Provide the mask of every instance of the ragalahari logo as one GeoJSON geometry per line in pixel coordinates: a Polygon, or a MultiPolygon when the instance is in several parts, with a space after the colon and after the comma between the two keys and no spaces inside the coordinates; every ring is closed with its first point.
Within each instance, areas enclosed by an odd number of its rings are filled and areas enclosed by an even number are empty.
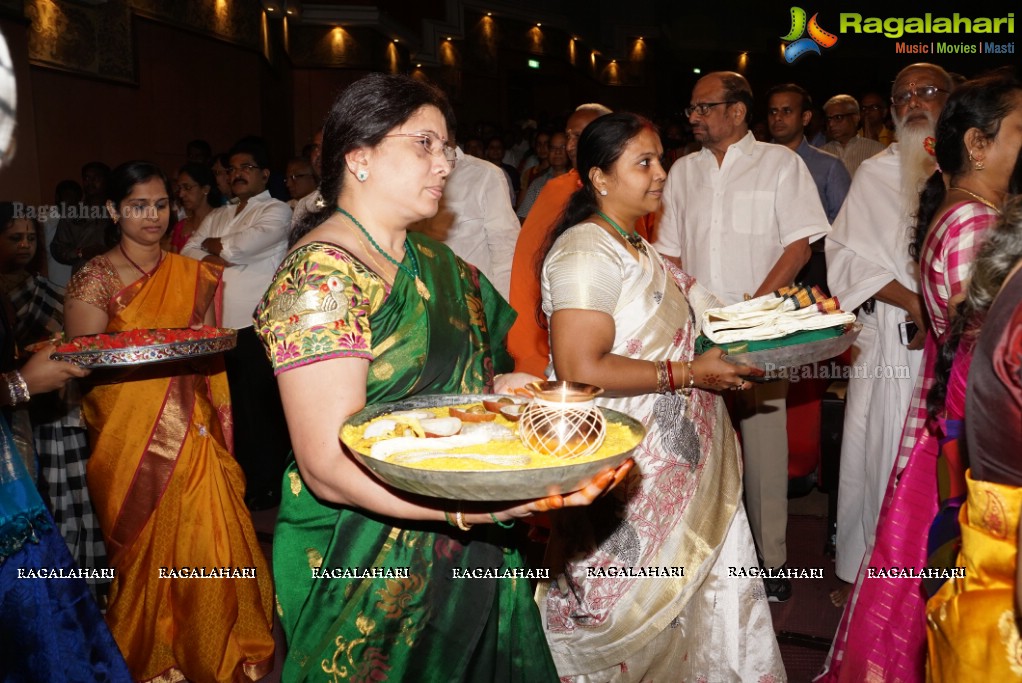
{"type": "Polygon", "coordinates": [[[810,52],[821,54],[820,47],[827,48],[833,47],[837,41],[837,36],[821,28],[817,21],[818,14],[814,14],[807,23],[805,10],[800,7],[791,7],[791,28],[789,33],[780,39],[786,43],[783,47],[783,53],[786,61],[791,65],[810,52]],[[809,38],[802,35],[808,30],[809,38]]]}

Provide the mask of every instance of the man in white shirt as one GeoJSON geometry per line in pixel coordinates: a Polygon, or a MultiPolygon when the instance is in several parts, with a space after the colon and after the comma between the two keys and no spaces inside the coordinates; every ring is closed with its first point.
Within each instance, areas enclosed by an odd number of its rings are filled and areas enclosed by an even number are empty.
{"type": "Polygon", "coordinates": [[[181,255],[224,265],[223,326],[238,329],[238,345],[225,358],[233,408],[235,455],[247,476],[246,501],[253,510],[270,507],[279,500],[280,482],[290,444],[272,368],[253,329],[253,313],[287,250],[291,211],[286,204],[271,197],[266,187],[269,176],[268,162],[263,148],[254,145],[234,148],[230,154],[229,179],[238,203],[225,206],[211,212],[182,249],[181,255]]]}
{"type": "Polygon", "coordinates": [[[841,94],[831,98],[823,105],[825,125],[831,141],[825,144],[822,149],[838,157],[845,165],[850,175],[854,176],[861,163],[884,149],[885,145],[877,141],[859,135],[860,105],[851,95],[841,94]]]}
{"type": "MultiPolygon", "coordinates": [[[[752,91],[743,76],[732,72],[713,72],[697,81],[687,113],[696,139],[704,146],[699,152],[682,157],[672,165],[665,188],[656,244],[658,251],[678,264],[727,305],[768,293],[791,283],[810,256],[810,243],[824,236],[830,228],[812,177],[802,160],[787,147],[756,141],[749,129],[752,105],[752,91]]],[[[745,499],[751,527],[765,567],[780,567],[786,563],[787,481],[786,381],[758,385],[743,395],[741,426],[745,459],[745,499]]],[[[771,601],[784,601],[791,595],[790,581],[770,578],[764,582],[771,601]]]]}
{"type": "Polygon", "coordinates": [[[950,76],[940,67],[930,64],[914,64],[900,71],[891,90],[895,101],[892,110],[898,141],[860,166],[827,244],[828,284],[846,310],[853,310],[874,296],[876,301],[859,309],[858,321],[864,325],[853,347],[853,363],[866,371],[852,373],[848,386],[840,464],[836,548],[836,576],[848,584],[831,595],[836,604],[845,602],[867,550],[873,544],[877,522],[891,472],[895,468],[902,431],[921,361],[926,325],[918,279],[918,267],[907,251],[921,188],[936,167],[935,159],[925,150],[926,139],[933,137],[938,117],[953,86],[950,76]],[[899,325],[908,319],[916,322],[918,333],[908,346],[901,343],[899,325]],[[898,370],[892,377],[874,372],[877,367],[898,370]]]}
{"type": "Polygon", "coordinates": [[[445,244],[461,258],[477,267],[486,276],[506,300],[509,296],[511,266],[520,225],[509,198],[509,187],[504,172],[492,163],[464,154],[459,146],[454,169],[448,177],[437,215],[414,224],[413,228],[445,244]]]}

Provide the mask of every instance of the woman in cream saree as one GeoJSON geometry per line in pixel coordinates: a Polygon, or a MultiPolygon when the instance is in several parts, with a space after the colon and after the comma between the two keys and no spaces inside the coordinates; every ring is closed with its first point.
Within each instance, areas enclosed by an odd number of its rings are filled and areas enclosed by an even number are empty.
{"type": "Polygon", "coordinates": [[[632,114],[610,114],[594,121],[581,135],[577,157],[583,186],[572,199],[552,239],[542,270],[543,309],[550,319],[553,362],[558,378],[601,385],[609,396],[596,402],[642,420],[648,435],[633,454],[637,470],[612,494],[588,509],[554,514],[549,556],[553,580],[540,586],[538,596],[548,641],[561,679],[581,682],[663,680],[775,682],[785,680],[743,502],[739,445],[717,390],[747,388],[737,366],[721,361],[719,349],[693,355],[701,312],[717,301],[692,279],[664,261],[643,238],[623,230],[643,214],[656,211],[666,175],[659,163],[660,143],[650,123],[632,114]]]}

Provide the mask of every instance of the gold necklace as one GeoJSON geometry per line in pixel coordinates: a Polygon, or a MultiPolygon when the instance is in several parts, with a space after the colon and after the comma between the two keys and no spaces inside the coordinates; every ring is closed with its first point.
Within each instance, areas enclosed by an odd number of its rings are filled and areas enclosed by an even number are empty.
{"type": "Polygon", "coordinates": [[[384,265],[380,262],[364,240],[358,231],[355,231],[356,237],[363,250],[370,258],[377,269],[380,277],[386,282],[391,285],[393,285],[393,279],[388,280],[384,274],[386,269],[384,265]]]}
{"type": "Polygon", "coordinates": [[[413,281],[420,296],[427,302],[430,298],[430,292],[421,279],[419,265],[412,246],[406,235],[404,242],[405,250],[411,264],[411,268],[398,261],[380,246],[360,222],[349,212],[338,206],[335,210],[346,217],[362,234],[376,250],[383,257],[400,271],[404,271],[413,281]]]}
{"type": "Polygon", "coordinates": [[[963,187],[957,186],[950,186],[948,190],[958,190],[968,195],[977,201],[994,210],[999,215],[1001,215],[1001,210],[991,202],[979,195],[963,187]]]}

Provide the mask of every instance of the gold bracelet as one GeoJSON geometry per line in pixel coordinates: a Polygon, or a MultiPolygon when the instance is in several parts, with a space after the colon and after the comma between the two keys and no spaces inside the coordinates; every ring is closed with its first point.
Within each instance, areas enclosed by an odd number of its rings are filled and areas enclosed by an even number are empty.
{"type": "Polygon", "coordinates": [[[652,361],[657,374],[655,392],[657,393],[664,394],[669,393],[670,389],[668,372],[666,367],[666,363],[662,361],[652,361]]]}
{"type": "Polygon", "coordinates": [[[688,380],[686,386],[681,390],[684,395],[689,395],[695,387],[695,379],[692,367],[693,360],[689,360],[685,362],[688,374],[688,380]]]}
{"type": "Polygon", "coordinates": [[[473,525],[465,521],[463,512],[459,508],[455,513],[455,525],[461,530],[466,532],[470,530],[473,525]]]}
{"type": "Polygon", "coordinates": [[[16,370],[2,374],[7,384],[10,401],[11,406],[30,401],[30,396],[27,384],[20,372],[16,370]]]}

